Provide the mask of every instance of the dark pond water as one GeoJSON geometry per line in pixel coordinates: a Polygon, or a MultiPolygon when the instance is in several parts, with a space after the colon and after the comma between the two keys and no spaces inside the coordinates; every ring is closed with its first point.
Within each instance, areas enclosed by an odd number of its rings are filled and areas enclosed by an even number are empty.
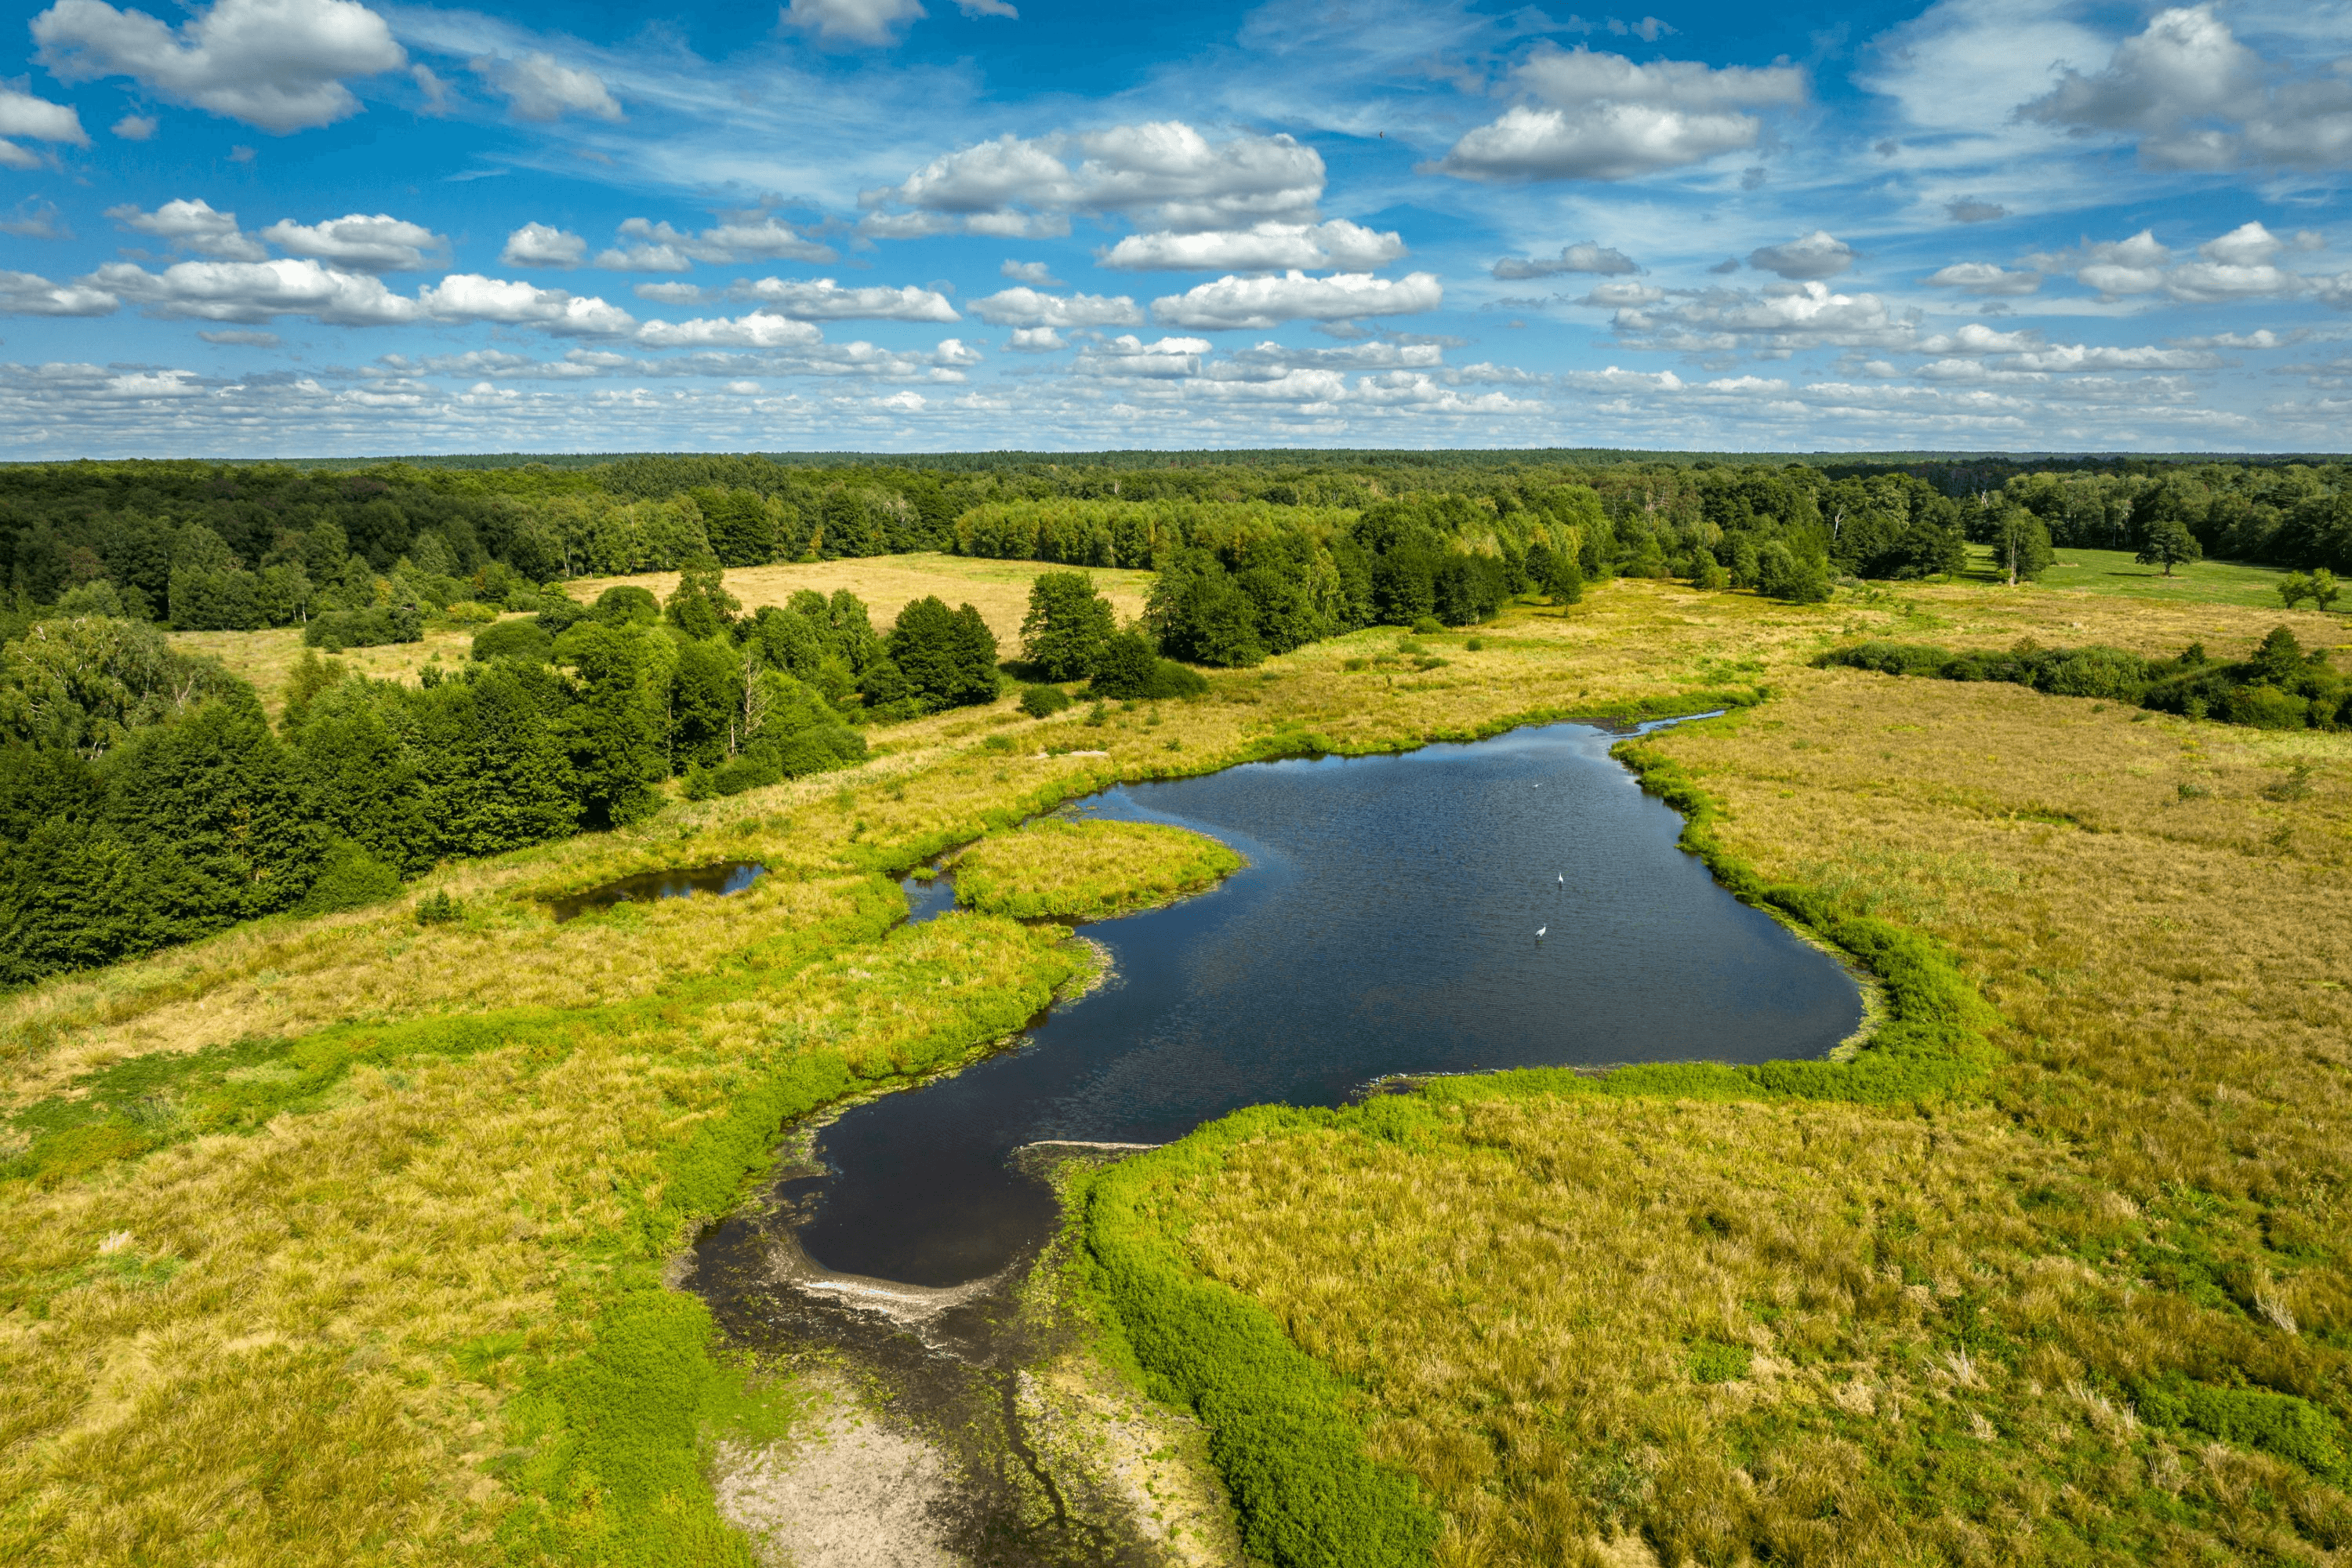
{"type": "Polygon", "coordinates": [[[1690,1058],[1746,1062],[1823,1054],[1860,1023],[1858,987],[1835,962],[1729,896],[1675,843],[1682,821],[1606,754],[1616,735],[1585,725],[1556,725],[1396,756],[1257,763],[1200,778],[1114,789],[1072,814],[1175,823],[1220,837],[1252,863],[1212,895],[1086,929],[1117,963],[1108,986],[1041,1019],[1026,1045],[936,1082],[853,1108],[820,1133],[815,1149],[829,1174],[817,1183],[800,1244],[824,1268],[933,1287],[983,1278],[1022,1254],[1053,1226],[1055,1207],[1045,1185],[1013,1168],[1013,1151],[1039,1141],[1159,1142],[1251,1103],[1338,1104],[1382,1074],[1690,1058]]]}
{"type": "Polygon", "coordinates": [[[639,902],[689,896],[696,893],[730,894],[741,891],[765,873],[764,865],[749,861],[730,861],[698,868],[641,873],[550,901],[557,922],[625,902],[639,902]]]}

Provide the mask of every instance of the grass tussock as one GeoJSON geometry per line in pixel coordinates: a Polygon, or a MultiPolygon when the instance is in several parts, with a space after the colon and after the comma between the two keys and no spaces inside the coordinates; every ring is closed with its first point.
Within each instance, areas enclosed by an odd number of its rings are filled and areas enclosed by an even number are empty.
{"type": "Polygon", "coordinates": [[[1102,919],[1166,903],[1203,891],[1246,864],[1244,858],[1225,846],[1197,833],[1164,825],[1045,818],[1010,833],[992,835],[955,859],[958,900],[974,910],[1020,918],[1102,919]]]}
{"type": "MultiPolygon", "coordinates": [[[[1254,1124],[1247,1138],[1182,1144],[1135,1206],[1139,1237],[1286,1331],[1311,1430],[1345,1436],[1437,1517],[1443,1562],[1565,1561],[1614,1528],[1711,1562],[2235,1556],[2307,1562],[2350,1541],[2338,1488],[2309,1467],[2341,1433],[2352,1300],[2338,1223],[2347,1183],[2346,932],[2336,898],[2351,839],[2345,738],[2232,731],[2012,689],[1899,683],[1806,668],[1825,648],[1865,636],[2000,648],[2025,637],[2168,652],[2196,637],[2258,637],[2278,612],[1944,585],[1803,608],[1633,581],[1427,644],[1443,666],[1398,668],[1390,632],[1312,646],[1150,712],[1024,720],[1010,700],[889,728],[859,769],[666,811],[637,827],[435,872],[464,917],[422,928],[401,908],[270,922],[0,1000],[10,1120],[0,1140],[1,1560],[31,1563],[734,1562],[693,1455],[716,1389],[702,1319],[659,1286],[666,1249],[731,1201],[788,1115],[966,1060],[1024,1020],[1086,962],[1050,933],[981,914],[897,931],[896,875],[1095,788],[1303,751],[1386,751],[1559,716],[1650,713],[1772,692],[1746,716],[1649,742],[1709,802],[1723,861],[1960,955],[1968,981],[2000,1009],[1998,1066],[1924,1109],[1733,1095],[1612,1095],[1539,1078],[1254,1124]],[[753,890],[551,924],[541,900],[628,872],[742,857],[772,868],[753,890]]],[[[919,591],[977,595],[943,566],[919,591]]]]}

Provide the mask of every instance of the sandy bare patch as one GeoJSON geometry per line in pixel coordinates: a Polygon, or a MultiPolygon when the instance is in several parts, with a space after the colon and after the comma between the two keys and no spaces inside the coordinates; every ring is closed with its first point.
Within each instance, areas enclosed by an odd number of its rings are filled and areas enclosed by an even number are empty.
{"type": "Polygon", "coordinates": [[[953,1499],[954,1473],[947,1457],[932,1446],[881,1426],[844,1384],[815,1384],[823,1401],[808,1429],[793,1438],[762,1446],[722,1443],[714,1457],[714,1486],[719,1515],[750,1536],[761,1563],[783,1568],[946,1568],[959,1561],[944,1545],[943,1518],[953,1499]]]}

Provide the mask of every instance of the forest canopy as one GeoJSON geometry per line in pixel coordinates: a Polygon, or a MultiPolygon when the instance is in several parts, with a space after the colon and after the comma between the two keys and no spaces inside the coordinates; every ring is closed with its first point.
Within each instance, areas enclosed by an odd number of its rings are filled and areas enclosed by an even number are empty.
{"type": "Polygon", "coordinates": [[[591,463],[379,463],[347,467],[188,462],[83,463],[0,467],[0,575],[15,614],[52,606],[199,630],[327,623],[318,647],[406,639],[425,618],[532,607],[550,582],[717,563],[727,568],[930,550],[1080,566],[1167,568],[1181,556],[1213,557],[1225,573],[1307,571],[1302,595],[1258,595],[1257,641],[1274,650],[1307,626],[1388,614],[1408,598],[1444,621],[1472,613],[1486,593],[1477,568],[1426,559],[1455,553],[1498,563],[1507,587],[1533,580],[1528,552],[1575,555],[1581,575],[1674,575],[1814,597],[1817,577],[1910,578],[1953,571],[1971,540],[2032,576],[2053,546],[2165,552],[2352,574],[2352,468],[2334,461],[2047,460],[1917,457],[1832,462],[1690,459],[1624,454],[1286,454],[1184,457],[866,460],[639,456],[591,463]],[[1384,591],[1370,584],[1370,558],[1388,553],[1411,534],[1384,591]]]}

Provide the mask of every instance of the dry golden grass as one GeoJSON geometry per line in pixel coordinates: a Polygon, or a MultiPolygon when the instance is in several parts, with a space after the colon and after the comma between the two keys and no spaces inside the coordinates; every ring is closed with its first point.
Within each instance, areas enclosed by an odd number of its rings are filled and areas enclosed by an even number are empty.
{"type": "MultiPolygon", "coordinates": [[[[1030,562],[991,560],[931,552],[732,569],[725,573],[728,588],[749,612],[768,605],[783,605],[793,593],[809,590],[830,595],[845,587],[866,604],[877,632],[887,632],[904,604],[934,594],[953,607],[971,602],[997,637],[1004,657],[1014,656],[1032,584],[1040,572],[1053,569],[1030,562]]],[[[1123,621],[1139,618],[1153,574],[1147,571],[1088,567],[1087,573],[1123,621]]],[[[646,587],[663,599],[677,585],[677,573],[657,573],[581,580],[568,585],[572,596],[587,604],[610,586],[630,584],[646,587]]]]}
{"type": "Polygon", "coordinates": [[[17,1392],[0,1426],[0,1561],[28,1563],[254,1564],[496,1561],[487,1532],[507,1495],[482,1469],[504,1441],[493,1415],[509,1380],[509,1357],[576,1342],[582,1325],[557,1309],[599,1241],[658,1200],[660,1158],[754,1076],[802,1052],[839,1051],[867,1078],[903,1070],[911,1043],[948,1027],[975,994],[1058,984],[1084,962],[1045,932],[976,916],[924,924],[712,1003],[616,1016],[588,1009],[552,1043],[543,1036],[461,1059],[415,1058],[390,1071],[359,1068],[323,1110],[279,1118],[257,1135],[199,1138],[94,1180],[8,1190],[0,1259],[10,1310],[0,1321],[0,1380],[17,1392]]]}
{"type": "MultiPolygon", "coordinates": [[[[217,658],[231,672],[253,684],[272,719],[282,711],[287,683],[304,649],[301,628],[291,627],[249,632],[174,632],[168,635],[175,650],[217,658]]],[[[432,628],[417,643],[352,648],[332,655],[359,675],[415,684],[423,667],[430,662],[461,665],[468,658],[474,629],[432,628]]]]}
{"type": "Polygon", "coordinates": [[[1228,847],[1189,830],[1160,824],[1045,819],[982,840],[954,860],[958,901],[976,910],[1020,918],[1056,917],[1101,919],[1179,900],[1204,890],[1246,863],[1228,847]]]}
{"type": "MultiPolygon", "coordinates": [[[[1948,1555],[1995,1557],[2058,1520],[2117,1508],[2105,1490],[2040,1479],[2059,1455],[2113,1467],[2090,1395],[2102,1374],[2185,1344],[2291,1370],[2352,1323],[2327,1206],[2343,1191],[2346,923],[2333,910],[2347,847],[2344,739],[2265,736],[1996,689],[1809,670],[1811,655],[1845,636],[2102,642],[2170,651],[2189,633],[2230,654],[2284,618],[2270,612],[1941,588],[1809,609],[1625,582],[1568,612],[1517,609],[1471,653],[1459,635],[1422,639],[1450,663],[1421,674],[1343,667],[1398,639],[1367,632],[1216,679],[1204,700],[1032,722],[1003,703],[889,729],[861,769],[667,811],[639,827],[436,873],[477,914],[427,935],[397,910],[265,924],[6,999],[0,1058],[20,1105],[103,1062],[364,1018],[393,1021],[536,1000],[563,1040],[354,1070],[327,1105],[242,1137],[205,1137],[47,1187],[0,1184],[0,1378],[19,1396],[0,1414],[0,1560],[53,1563],[457,1563],[481,1559],[513,1495],[496,1475],[508,1349],[572,1343],[557,1300],[601,1237],[640,1207],[663,1152],[788,1053],[839,1049],[877,1072],[967,998],[1038,982],[1071,962],[1013,924],[975,917],[816,945],[816,962],[747,971],[728,959],[830,929],[873,870],[967,843],[1036,807],[1120,779],[1205,769],[1286,743],[1398,747],[1537,714],[1636,703],[1697,688],[1769,683],[1780,695],[1742,724],[1664,740],[1730,807],[1726,837],[1774,875],[1804,875],[1956,943],[2014,1025],[1997,1104],[1908,1120],[1849,1110],[1564,1102],[1466,1110],[1462,1138],[1416,1170],[1391,1169],[1335,1140],[1266,1147],[1188,1205],[1203,1260],[1289,1314],[1311,1349],[1366,1373],[1378,1444],[1430,1476],[1451,1508],[1455,1560],[1509,1562],[1653,1499],[1696,1534],[1780,1519],[1790,1561],[1929,1552],[1916,1517],[1885,1521],[1900,1434],[1972,1410],[1996,1422],[1997,1521],[1949,1526],[1948,1555]],[[780,868],[753,892],[553,927],[530,900],[627,872],[745,854],[780,868]],[[2194,1223],[2307,1328],[2295,1341],[2157,1289],[2108,1253],[2175,1245],[2194,1223]],[[1979,1394],[1904,1337],[1947,1314],[1954,1280],[2040,1355],[1979,1394]],[[1672,1376],[1675,1333],[1746,1328],[1771,1388],[1698,1390],[1672,1376]],[[1622,1468],[1570,1476],[1523,1442],[1584,1465],[1569,1397],[1626,1444],[1622,1468]],[[2263,797],[2294,758],[2312,763],[2308,798],[2263,797]],[[1895,1250],[1856,1263],[1897,1212],[1917,1216],[1895,1250]],[[1404,1244],[1428,1214],[1444,1227],[1418,1258],[1404,1244]],[[1293,1177],[1327,1199],[1310,1213],[1279,1187],[1293,1177]],[[1719,1207],[1730,1229],[1690,1230],[1698,1206],[1719,1207]],[[1743,1488],[1784,1500],[1741,1515],[1743,1488]]],[[[2272,1461],[2149,1447],[2130,1450],[2151,1486],[2233,1497],[2243,1552],[2265,1551],[2305,1495],[2272,1461]]],[[[1013,623],[1034,566],[954,561],[956,572],[995,572],[1013,623]]],[[[841,563],[828,571],[880,605],[888,563],[841,563]]],[[[981,599],[933,566],[916,591],[981,599]]]]}

